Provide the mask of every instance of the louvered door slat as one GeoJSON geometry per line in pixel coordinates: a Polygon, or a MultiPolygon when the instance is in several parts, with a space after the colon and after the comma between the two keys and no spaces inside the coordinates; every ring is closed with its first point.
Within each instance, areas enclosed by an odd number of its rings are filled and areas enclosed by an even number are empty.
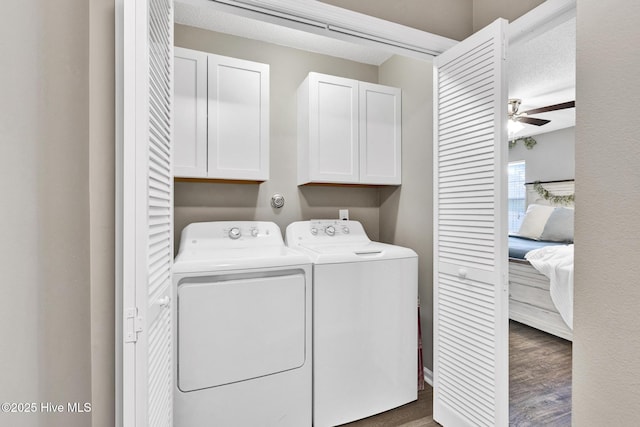
{"type": "Polygon", "coordinates": [[[434,419],[445,426],[505,426],[508,419],[507,308],[506,275],[506,230],[501,211],[507,208],[502,163],[506,161],[506,137],[504,130],[507,100],[503,77],[504,21],[500,20],[436,58],[434,65],[435,120],[434,177],[434,419]]]}
{"type": "MultiPolygon", "coordinates": [[[[474,44],[468,42],[471,38],[464,41],[465,45],[464,47],[465,51],[464,54],[457,57],[448,59],[446,63],[440,63],[439,68],[443,71],[443,75],[439,77],[439,82],[440,80],[443,86],[455,79],[460,79],[464,74],[463,69],[468,69],[471,62],[479,63],[478,58],[488,57],[488,61],[492,61],[495,46],[492,38],[474,44]]],[[[449,51],[450,52],[456,49],[460,51],[459,45],[449,51]]]]}
{"type": "Polygon", "coordinates": [[[147,223],[148,310],[148,417],[150,426],[172,426],[172,391],[173,391],[171,310],[165,306],[158,311],[158,301],[171,293],[171,269],[173,254],[172,243],[172,206],[173,200],[171,147],[172,129],[172,64],[173,58],[172,47],[173,43],[172,28],[172,3],[167,0],[149,0],[149,120],[149,137],[147,191],[148,206],[147,211],[147,223]]]}
{"type": "Polygon", "coordinates": [[[164,426],[168,427],[173,425],[172,420],[172,378],[166,374],[166,366],[172,366],[172,343],[166,339],[167,336],[171,337],[171,314],[170,310],[165,310],[153,324],[149,332],[149,339],[150,343],[149,350],[150,355],[155,355],[157,356],[149,359],[149,426],[164,426]]]}
{"type": "Polygon", "coordinates": [[[459,114],[465,114],[470,111],[482,106],[486,103],[486,100],[491,98],[492,94],[491,88],[487,88],[484,92],[478,94],[472,99],[459,99],[455,102],[443,107],[439,110],[441,119],[446,121],[452,118],[457,118],[459,114]]]}
{"type": "Polygon", "coordinates": [[[121,137],[117,143],[122,155],[122,169],[119,182],[121,215],[121,229],[122,275],[123,324],[122,333],[122,426],[127,427],[143,426],[156,427],[173,427],[173,346],[172,342],[171,275],[173,256],[173,187],[172,164],[173,111],[173,2],[169,0],[118,0],[117,8],[123,12],[117,23],[122,36],[117,51],[122,54],[118,104],[122,112],[121,137]]]}

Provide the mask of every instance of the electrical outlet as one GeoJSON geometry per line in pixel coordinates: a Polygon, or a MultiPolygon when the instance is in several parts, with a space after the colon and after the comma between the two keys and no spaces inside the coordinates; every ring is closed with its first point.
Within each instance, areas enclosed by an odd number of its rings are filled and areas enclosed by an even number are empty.
{"type": "Polygon", "coordinates": [[[349,220],[349,213],[348,209],[339,209],[339,219],[342,220],[349,220]]]}

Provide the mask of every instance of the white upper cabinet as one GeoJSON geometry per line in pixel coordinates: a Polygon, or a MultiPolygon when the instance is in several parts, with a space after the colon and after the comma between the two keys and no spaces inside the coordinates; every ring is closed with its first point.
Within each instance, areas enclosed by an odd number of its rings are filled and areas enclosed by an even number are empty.
{"type": "Polygon", "coordinates": [[[174,52],[174,157],[174,176],[185,177],[206,177],[207,171],[207,53],[175,47],[174,52]]]}
{"type": "Polygon", "coordinates": [[[269,65],[216,55],[208,55],[208,178],[263,180],[268,179],[269,173],[269,65]]]}
{"type": "Polygon", "coordinates": [[[298,184],[313,182],[342,183],[355,183],[359,181],[358,96],[358,81],[349,79],[315,73],[310,73],[298,89],[298,184]]]}
{"type": "Polygon", "coordinates": [[[317,183],[396,185],[401,184],[401,89],[311,72],[298,89],[298,184],[317,183]]]}
{"type": "Polygon", "coordinates": [[[359,82],[360,151],[360,184],[376,184],[401,185],[401,89],[369,83],[359,82]]]}
{"type": "Polygon", "coordinates": [[[176,48],[175,63],[176,82],[175,87],[176,98],[185,98],[176,102],[175,165],[174,175],[178,177],[263,181],[269,178],[269,65],[185,49],[176,48]]]}

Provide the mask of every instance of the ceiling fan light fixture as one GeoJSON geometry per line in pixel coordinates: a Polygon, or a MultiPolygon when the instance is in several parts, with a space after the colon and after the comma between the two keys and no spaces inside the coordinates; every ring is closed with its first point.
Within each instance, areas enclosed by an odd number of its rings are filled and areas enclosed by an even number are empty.
{"type": "Polygon", "coordinates": [[[524,125],[515,120],[514,120],[510,118],[508,121],[508,134],[510,137],[524,128],[524,125]]]}
{"type": "Polygon", "coordinates": [[[512,98],[514,99],[508,99],[508,114],[510,118],[516,114],[518,110],[521,103],[521,99],[512,98]]]}

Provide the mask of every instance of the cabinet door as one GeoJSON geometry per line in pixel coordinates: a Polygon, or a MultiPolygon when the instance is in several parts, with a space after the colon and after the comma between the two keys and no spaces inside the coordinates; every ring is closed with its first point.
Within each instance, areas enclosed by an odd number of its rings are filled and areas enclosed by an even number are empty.
{"type": "Polygon", "coordinates": [[[309,73],[309,181],[318,182],[345,183],[359,183],[358,139],[358,82],[354,80],[315,73],[309,73]]]}
{"type": "Polygon", "coordinates": [[[203,178],[207,176],[207,53],[181,48],[174,48],[174,103],[175,107],[174,126],[174,164],[173,175],[180,177],[199,177],[203,178]]]}
{"type": "Polygon", "coordinates": [[[267,180],[269,175],[269,65],[216,55],[208,55],[208,178],[251,180],[267,180]]]}
{"type": "Polygon", "coordinates": [[[401,185],[401,89],[364,82],[359,82],[360,147],[360,184],[378,184],[401,185]]]}

